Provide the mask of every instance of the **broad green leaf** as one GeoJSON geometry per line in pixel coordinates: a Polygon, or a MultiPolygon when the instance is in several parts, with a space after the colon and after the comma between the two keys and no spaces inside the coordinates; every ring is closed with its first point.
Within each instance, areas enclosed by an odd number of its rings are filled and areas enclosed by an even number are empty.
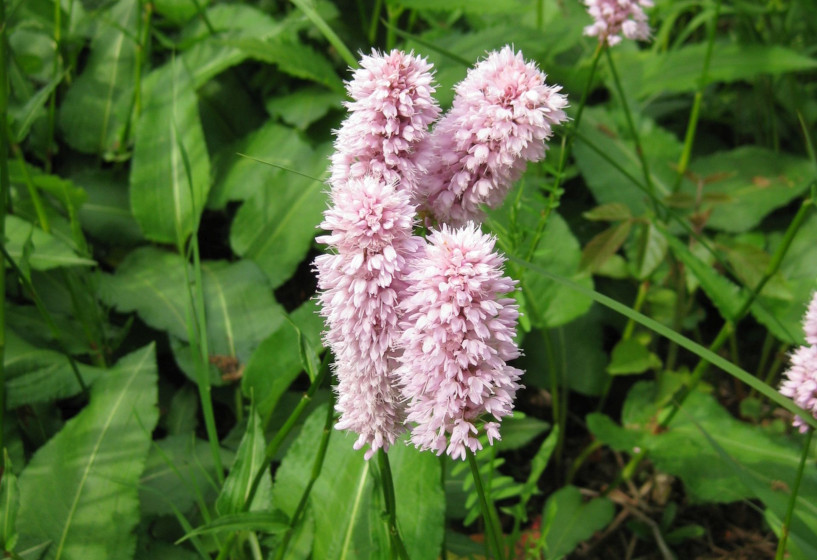
{"type": "Polygon", "coordinates": [[[672,235],[667,235],[666,238],[675,256],[687,267],[688,273],[694,277],[725,319],[734,321],[746,295],[742,289],[720,274],[708,264],[701,260],[680,241],[672,235]]]}
{"type": "Polygon", "coordinates": [[[199,403],[199,396],[197,391],[192,385],[186,384],[175,392],[172,398],[166,415],[162,419],[164,428],[167,430],[168,435],[181,435],[194,433],[198,425],[199,403]]]}
{"type": "Polygon", "coordinates": [[[418,451],[415,447],[400,442],[389,450],[388,454],[393,474],[398,527],[409,556],[413,560],[435,560],[439,557],[443,536],[445,509],[445,498],[441,483],[440,460],[431,453],[418,451]]]}
{"type": "Polygon", "coordinates": [[[284,532],[288,526],[287,518],[278,512],[271,513],[251,511],[249,512],[238,512],[222,516],[185,535],[179,542],[183,541],[193,536],[221,532],[246,531],[256,531],[268,534],[274,534],[284,532]]]}
{"type": "Polygon", "coordinates": [[[344,96],[336,92],[314,88],[304,88],[289,94],[269,98],[265,104],[267,110],[272,116],[280,118],[284,122],[301,130],[307,129],[310,125],[323,117],[332,109],[340,109],[344,96]]]}
{"type": "Polygon", "coordinates": [[[606,445],[618,451],[629,453],[634,453],[636,448],[640,446],[642,433],[640,431],[628,429],[619,425],[608,416],[601,413],[592,413],[586,416],[587,427],[594,437],[606,445]]]}
{"type": "Polygon", "coordinates": [[[134,72],[137,46],[136,42],[140,3],[129,0],[121,0],[98,16],[99,31],[92,41],[90,58],[82,71],[68,90],[60,106],[59,119],[60,128],[67,143],[78,151],[103,155],[115,153],[120,149],[119,143],[122,130],[128,123],[130,107],[134,88],[134,72]]]}
{"type": "Polygon", "coordinates": [[[9,111],[9,115],[13,120],[12,128],[14,141],[19,144],[23,142],[28,135],[32,125],[37,118],[44,115],[46,102],[56,88],[65,77],[65,72],[53,79],[28,100],[24,106],[20,108],[19,112],[15,112],[9,111]]]}
{"type": "Polygon", "coordinates": [[[633,264],[635,271],[635,277],[640,280],[644,280],[650,276],[666,258],[668,243],[663,233],[651,222],[641,225],[641,230],[638,241],[636,259],[633,264]]]}
{"type": "MultiPolygon", "coordinates": [[[[209,350],[212,357],[236,358],[240,364],[246,363],[253,351],[284,319],[283,310],[276,302],[263,275],[255,265],[247,260],[230,263],[223,261],[206,261],[201,264],[209,350]]],[[[150,247],[144,247],[131,252],[121,264],[114,275],[100,278],[100,294],[104,301],[123,312],[136,311],[147,324],[159,330],[164,330],[181,341],[187,341],[186,307],[189,296],[186,287],[182,258],[178,255],[150,247]]]]}
{"type": "Polygon", "coordinates": [[[254,401],[257,409],[262,418],[267,418],[273,411],[280,398],[303,369],[299,353],[298,332],[289,321],[284,321],[264,340],[259,345],[248,361],[243,373],[241,385],[243,394],[254,401]]]}
{"type": "Polygon", "coordinates": [[[580,266],[580,270],[585,271],[594,272],[600,269],[607,261],[611,257],[618,251],[627,239],[632,225],[632,221],[623,221],[603,231],[595,236],[588,242],[583,251],[580,266]]]}
{"type": "Polygon", "coordinates": [[[547,559],[557,560],[563,558],[573,551],[578,544],[592,537],[595,532],[604,529],[613,519],[615,509],[612,502],[604,496],[585,502],[578,488],[568,485],[558,490],[549,497],[545,505],[542,518],[542,528],[543,548],[547,559]]]}
{"type": "MultiPolygon", "coordinates": [[[[781,340],[795,345],[804,344],[804,338],[801,323],[812,294],[817,288],[817,245],[813,242],[817,237],[817,215],[812,211],[797,233],[780,267],[780,273],[786,281],[791,297],[786,300],[763,296],[752,307],[753,316],[781,340]]],[[[783,235],[778,233],[772,240],[769,251],[773,254],[783,235]]]]}
{"type": "Polygon", "coordinates": [[[158,242],[175,244],[186,239],[196,228],[210,188],[210,164],[199,115],[197,99],[190,75],[180,64],[171,63],[157,70],[161,88],[149,96],[136,127],[134,151],[130,177],[130,199],[132,211],[146,238],[158,242]],[[188,176],[185,160],[191,163],[188,176]]]}
{"type": "Polygon", "coordinates": [[[611,361],[607,368],[608,373],[612,375],[618,375],[641,374],[650,369],[661,368],[661,361],[654,353],[650,352],[646,346],[634,338],[619,341],[613,349],[611,355],[611,361]]]}
{"type": "MultiPolygon", "coordinates": [[[[367,514],[372,503],[373,482],[369,472],[371,462],[363,459],[363,451],[353,451],[354,434],[333,431],[328,446],[323,469],[312,489],[310,496],[316,529],[313,550],[313,558],[366,559],[376,556],[370,540],[369,519],[367,514]]],[[[289,449],[276,473],[273,489],[274,505],[289,515],[293,514],[309,479],[315,454],[323,429],[326,413],[325,405],[316,409],[307,419],[300,433],[289,449]]]]}
{"type": "MultiPolygon", "coordinates": [[[[615,112],[591,107],[584,111],[577,139],[574,146],[574,154],[580,171],[598,204],[622,203],[628,206],[634,216],[642,215],[649,207],[649,196],[633,183],[632,177],[645,187],[643,171],[633,143],[629,137],[624,118],[615,112]],[[591,145],[626,171],[630,177],[623,173],[590,146],[591,145]]],[[[636,121],[641,141],[649,166],[656,196],[660,199],[671,193],[676,174],[673,167],[677,162],[683,147],[675,134],[661,128],[644,115],[632,115],[636,121]]]]}
{"type": "Polygon", "coordinates": [[[603,204],[581,214],[585,219],[593,221],[617,221],[628,220],[633,217],[629,207],[621,203],[612,202],[614,203],[603,204]]]}
{"type": "MultiPolygon", "coordinates": [[[[690,394],[679,413],[674,418],[666,431],[656,434],[654,428],[657,386],[652,382],[639,382],[630,390],[622,410],[622,422],[629,430],[641,434],[640,446],[649,450],[650,458],[660,470],[680,477],[683,481],[689,498],[696,502],[711,501],[721,503],[756,497],[753,491],[742,484],[731,466],[710,443],[702,430],[726,452],[743,466],[744,471],[761,480],[769,489],[774,486],[773,481],[793,482],[800,456],[800,447],[787,439],[736,419],[717,402],[713,396],[697,391],[690,394]]],[[[811,465],[805,470],[800,496],[813,496],[817,489],[817,467],[811,465]]],[[[817,506],[803,503],[804,511],[817,516],[817,506]]]]}
{"type": "MultiPolygon", "coordinates": [[[[326,206],[325,184],[290,172],[278,176],[278,180],[260,186],[242,206],[234,219],[230,234],[230,245],[235,253],[256,262],[268,277],[273,288],[280,286],[292,275],[305,256],[317,232],[316,227],[326,206]]],[[[306,169],[310,170],[313,177],[320,177],[327,166],[326,155],[331,148],[327,145],[315,153],[306,169]]]]}
{"type": "MultiPolygon", "coordinates": [[[[240,444],[233,463],[215,505],[220,520],[232,514],[238,514],[242,511],[247,500],[252,482],[265,460],[265,445],[263,430],[260,417],[253,408],[250,413],[245,433],[240,444]]],[[[271,507],[271,479],[267,471],[261,481],[253,498],[249,511],[269,511],[271,507]]]]}
{"type": "MultiPolygon", "coordinates": [[[[748,243],[734,242],[722,247],[736,277],[740,279],[742,285],[752,288],[757,287],[769,268],[771,261],[771,256],[760,247],[748,243]]],[[[792,293],[779,271],[765,284],[761,294],[776,299],[790,301],[792,297],[792,293]]]]}
{"type": "Polygon", "coordinates": [[[281,71],[295,77],[316,82],[323,85],[336,92],[342,93],[344,89],[343,83],[328,60],[317,51],[302,43],[285,41],[265,41],[257,39],[238,39],[236,40],[224,40],[225,44],[237,48],[250,57],[263,62],[277,65],[281,71]]]}
{"type": "MultiPolygon", "coordinates": [[[[765,216],[776,209],[784,206],[805,192],[814,177],[813,165],[808,159],[753,146],[744,146],[731,151],[718,153],[694,160],[690,165],[689,171],[704,181],[703,192],[717,201],[710,205],[704,204],[702,210],[711,210],[711,215],[706,222],[706,227],[731,232],[744,232],[756,227],[765,216]]],[[[683,183],[681,192],[694,196],[699,186],[688,180],[683,183]]]]}
{"type": "MultiPolygon", "coordinates": [[[[707,82],[732,82],[740,80],[749,80],[761,74],[783,74],[792,72],[813,71],[817,66],[815,59],[779,45],[760,45],[718,44],[714,47],[707,75],[707,82]]],[[[707,45],[703,42],[658,55],[653,52],[642,52],[638,58],[643,60],[643,73],[638,90],[638,96],[644,98],[658,93],[695,91],[698,87],[707,45]]]]}
{"type": "Polygon", "coordinates": [[[14,215],[8,214],[5,219],[6,250],[19,266],[26,265],[35,270],[46,270],[59,267],[70,266],[93,266],[97,263],[90,259],[80,256],[65,242],[45,232],[33,224],[14,215]],[[31,252],[25,255],[26,259],[23,263],[25,248],[30,240],[31,246],[31,252]]]}
{"type": "MultiPolygon", "coordinates": [[[[81,393],[81,388],[66,356],[56,351],[34,346],[16,335],[13,331],[7,330],[4,363],[6,374],[7,408],[13,409],[23,405],[56,400],[73,396],[81,393]]],[[[78,368],[84,382],[88,385],[105,373],[103,369],[79,363],[78,368]]]]}
{"type": "Polygon", "coordinates": [[[68,421],[60,432],[36,452],[19,478],[20,506],[18,517],[21,550],[50,541],[44,557],[48,560],[107,560],[126,559],[132,556],[135,544],[133,530],[139,521],[139,504],[136,485],[144,467],[151,439],[151,432],[158,419],[155,357],[153,345],[130,354],[94,383],[89,404],[76,416],[68,421]]]}
{"type": "Polygon", "coordinates": [[[128,190],[128,178],[120,173],[86,168],[71,176],[72,181],[81,186],[87,194],[87,199],[78,210],[78,217],[85,232],[99,242],[123,246],[131,246],[144,239],[131,211],[128,190]]]}
{"type": "Polygon", "coordinates": [[[4,463],[2,479],[0,483],[0,548],[5,551],[13,551],[15,547],[18,536],[16,525],[17,514],[20,506],[19,499],[19,490],[17,477],[13,471],[11,462],[7,450],[3,448],[4,463]]]}
{"type": "MultiPolygon", "coordinates": [[[[139,480],[139,499],[143,515],[172,515],[174,507],[185,514],[191,511],[196,503],[209,505],[218,494],[218,489],[215,485],[216,471],[208,443],[195,437],[193,431],[186,434],[172,435],[158,441],[150,448],[144,471],[139,480]]],[[[227,464],[232,460],[232,454],[222,448],[222,463],[227,464]]]]}
{"type": "Polygon", "coordinates": [[[198,0],[195,2],[188,0],[154,0],[153,4],[156,12],[173,23],[180,24],[189,20],[193,17],[198,14],[198,7],[206,8],[211,0],[198,0]]]}
{"type": "Polygon", "coordinates": [[[200,556],[188,549],[184,548],[184,545],[175,545],[160,541],[147,534],[139,534],[139,539],[133,560],[202,560],[200,556]]]}
{"type": "Polygon", "coordinates": [[[517,411],[513,413],[510,417],[503,419],[501,430],[502,439],[497,442],[497,449],[501,451],[506,450],[518,449],[526,445],[540,435],[547,431],[551,427],[548,423],[517,411]]]}
{"type": "MultiPolygon", "coordinates": [[[[270,121],[232,148],[218,168],[213,187],[209,194],[208,207],[221,210],[229,201],[248,199],[274,185],[285,185],[293,180],[301,180],[302,178],[283,169],[269,165],[238,155],[240,153],[287,168],[309,174],[315,171],[317,162],[312,147],[298,131],[270,121]]],[[[319,176],[325,168],[325,163],[323,168],[317,167],[319,176]]]]}

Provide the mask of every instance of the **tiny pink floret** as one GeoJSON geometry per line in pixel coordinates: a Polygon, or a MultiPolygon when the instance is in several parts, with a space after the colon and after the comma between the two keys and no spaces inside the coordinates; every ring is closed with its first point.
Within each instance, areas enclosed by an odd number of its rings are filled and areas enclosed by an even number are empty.
{"type": "Polygon", "coordinates": [[[467,449],[473,452],[483,448],[478,438],[480,424],[490,443],[499,438],[499,420],[512,413],[513,401],[522,371],[506,363],[521,355],[513,339],[518,318],[518,308],[513,299],[504,296],[515,289],[516,282],[502,273],[503,257],[493,251],[495,239],[480,232],[477,225],[470,223],[455,231],[445,226],[431,233],[424,254],[412,261],[405,299],[400,303],[404,311],[400,341],[402,352],[397,373],[407,405],[407,422],[412,424],[411,441],[421,449],[464,459],[467,449]]]}
{"type": "Polygon", "coordinates": [[[813,294],[804,318],[803,325],[806,340],[809,345],[817,345],[817,291],[813,294]]]}

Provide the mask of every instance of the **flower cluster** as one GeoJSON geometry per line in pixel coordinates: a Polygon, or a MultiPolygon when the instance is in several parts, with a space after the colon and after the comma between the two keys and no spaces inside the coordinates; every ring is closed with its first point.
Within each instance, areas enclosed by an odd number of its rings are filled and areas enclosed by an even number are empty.
{"type": "MultiPolygon", "coordinates": [[[[790,358],[790,367],[785,373],[785,377],[780,388],[782,394],[793,399],[796,404],[802,408],[811,412],[813,416],[817,419],[817,292],[813,295],[804,319],[803,325],[808,345],[797,348],[790,358]]],[[[808,424],[799,416],[795,416],[793,425],[803,432],[808,430],[808,424]]]]}
{"type": "Polygon", "coordinates": [[[492,208],[501,204],[512,184],[524,171],[526,162],[543,160],[547,148],[544,142],[552,136],[552,126],[566,121],[566,97],[558,93],[562,88],[549,86],[545,83],[546,76],[532,63],[523,61],[522,54],[507,46],[498,52],[494,52],[468,72],[466,78],[456,86],[456,94],[452,107],[435,126],[431,135],[422,146],[418,158],[429,171],[420,186],[419,202],[440,222],[461,225],[470,220],[482,220],[480,205],[485,204],[492,208]]]}
{"type": "MultiPolygon", "coordinates": [[[[472,222],[460,229],[432,231],[424,255],[412,262],[406,298],[400,303],[405,312],[400,342],[403,351],[398,372],[403,394],[408,399],[407,420],[416,424],[412,431],[412,442],[422,449],[430,449],[440,454],[445,450],[453,457],[465,458],[465,448],[475,451],[481,448],[475,421],[487,413],[498,419],[509,415],[522,371],[506,364],[521,354],[513,340],[519,313],[513,299],[501,297],[514,290],[516,282],[502,273],[503,258],[493,251],[495,239],[481,233],[472,222]]],[[[490,442],[499,438],[498,423],[491,421],[483,425],[490,442]]]]}
{"type": "Polygon", "coordinates": [[[360,68],[354,72],[352,80],[347,84],[347,90],[353,101],[346,104],[350,114],[336,134],[336,150],[332,157],[330,185],[340,185],[350,178],[361,178],[366,175],[378,176],[388,183],[397,183],[398,188],[411,190],[422,169],[418,169],[414,156],[415,146],[427,136],[429,125],[437,119],[440,109],[432,95],[435,90],[430,65],[425,59],[393,49],[388,55],[373,54],[362,58],[360,68]]]}
{"type": "Polygon", "coordinates": [[[347,88],[353,101],[347,104],[350,114],[337,132],[336,151],[332,158],[330,204],[321,227],[329,232],[317,239],[333,250],[315,260],[327,344],[335,354],[339,420],[336,427],[357,433],[356,450],[368,445],[367,460],[379,449],[387,450],[411,423],[413,442],[419,447],[461,458],[482,447],[478,437],[481,429],[491,443],[499,437],[499,421],[509,414],[522,372],[506,363],[520,356],[514,338],[519,310],[507,294],[515,289],[515,282],[501,272],[504,258],[494,251],[495,240],[467,221],[480,216],[480,205],[498,206],[527,161],[542,160],[553,126],[565,120],[566,99],[556,87],[546,86],[544,74],[508,46],[477,65],[458,87],[453,109],[428,133],[439,113],[429,66],[422,58],[396,51],[364,57],[347,88]],[[414,235],[418,202],[442,224],[425,239],[414,235]]]}
{"type": "Polygon", "coordinates": [[[387,449],[403,431],[403,406],[394,378],[394,349],[398,335],[398,304],[409,257],[421,248],[421,239],[412,236],[414,209],[406,192],[397,190],[393,185],[368,176],[360,180],[351,179],[331,190],[332,207],[326,211],[322,228],[331,231],[329,235],[318,237],[318,241],[334,248],[338,252],[317,257],[315,263],[318,275],[322,312],[328,328],[324,338],[335,355],[335,370],[338,380],[338,401],[336,407],[341,416],[337,428],[351,430],[359,435],[355,449],[368,445],[367,459],[379,448],[387,449]]]}
{"type": "Polygon", "coordinates": [[[606,42],[608,46],[613,46],[622,41],[621,35],[631,40],[647,40],[650,36],[650,30],[647,17],[644,12],[644,8],[652,7],[652,0],[584,0],[588,13],[594,18],[594,23],[584,29],[585,35],[598,37],[600,42],[606,42]]]}

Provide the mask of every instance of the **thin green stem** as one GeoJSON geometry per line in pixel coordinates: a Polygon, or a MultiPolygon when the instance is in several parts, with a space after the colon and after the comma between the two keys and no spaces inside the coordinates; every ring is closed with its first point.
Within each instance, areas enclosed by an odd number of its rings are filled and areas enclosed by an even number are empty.
{"type": "Polygon", "coordinates": [[[281,560],[284,558],[292,537],[306,510],[308,499],[314,484],[321,472],[332,431],[332,426],[334,418],[334,393],[330,391],[330,399],[327,408],[326,418],[318,451],[313,464],[310,478],[293,515],[288,529],[285,534],[281,545],[276,552],[275,560],[281,560]]]}
{"type": "Polygon", "coordinates": [[[356,58],[332,29],[313,7],[311,2],[304,0],[290,0],[297,8],[301,10],[304,14],[321,32],[330,44],[335,48],[338,53],[351,68],[358,68],[358,63],[356,58]]]}
{"type": "MultiPolygon", "coordinates": [[[[50,174],[52,162],[51,159],[53,154],[52,149],[54,140],[56,117],[56,105],[57,89],[56,87],[49,97],[46,145],[46,155],[45,164],[46,172],[50,174]]],[[[60,73],[61,19],[61,4],[60,0],[53,0],[54,6],[54,47],[53,78],[57,79],[60,73]]]]}
{"type": "Polygon", "coordinates": [[[4,429],[6,402],[5,378],[6,374],[4,365],[5,347],[5,259],[6,252],[5,243],[5,221],[7,210],[7,204],[10,188],[10,180],[8,170],[8,141],[7,134],[8,128],[7,117],[9,82],[7,68],[7,46],[5,0],[0,0],[0,247],[2,251],[0,258],[0,295],[4,295],[0,303],[0,450],[4,450],[4,429]]]}
{"type": "Polygon", "coordinates": [[[380,449],[378,452],[378,460],[384,498],[386,509],[386,519],[391,542],[393,555],[402,560],[409,560],[408,554],[399,533],[397,525],[397,512],[394,486],[391,469],[387,453],[380,449]]]}
{"type": "Polygon", "coordinates": [[[809,429],[806,436],[799,465],[794,484],[792,488],[785,518],[781,531],[781,536],[775,556],[775,560],[782,560],[785,556],[786,545],[790,529],[791,522],[806,462],[808,458],[813,432],[813,429],[809,429]]]}
{"type": "Polygon", "coordinates": [[[655,194],[655,190],[648,164],[637,129],[634,123],[618,73],[609,49],[604,49],[608,63],[620,100],[630,131],[635,143],[637,155],[641,163],[645,181],[650,199],[654,212],[656,209],[654,204],[655,194]]]}
{"type": "Polygon", "coordinates": [[[722,0],[717,0],[713,19],[709,27],[709,33],[707,47],[701,75],[696,93],[693,101],[693,105],[690,115],[685,136],[684,146],[677,167],[677,176],[672,192],[676,192],[680,186],[690,160],[692,150],[698,122],[703,95],[703,91],[706,85],[716,32],[719,17],[721,8],[722,0]]]}
{"type": "MultiPolygon", "coordinates": [[[[34,208],[37,219],[42,230],[47,233],[50,233],[50,222],[43,203],[36,186],[34,184],[29,171],[22,151],[16,143],[10,142],[10,147],[16,158],[20,167],[21,172],[34,208]]],[[[8,128],[4,128],[8,138],[12,136],[8,128]]]]}
{"type": "Polygon", "coordinates": [[[376,0],[371,16],[369,23],[368,32],[368,39],[370,44],[374,45],[376,39],[377,31],[377,25],[380,18],[380,14],[382,9],[383,0],[376,0]]]}
{"type": "Polygon", "coordinates": [[[505,559],[503,540],[501,534],[501,528],[498,515],[493,502],[489,500],[484,490],[479,469],[474,453],[469,450],[465,450],[478,496],[487,535],[487,539],[490,543],[491,548],[493,548],[496,559],[501,560],[505,559]]]}
{"type": "Polygon", "coordinates": [[[592,59],[590,73],[577,110],[576,116],[565,135],[563,136],[559,161],[554,183],[549,189],[550,193],[546,207],[539,219],[531,245],[525,257],[529,263],[538,247],[550,214],[552,210],[558,207],[563,190],[560,186],[563,178],[567,160],[579,127],[584,108],[587,102],[601,55],[606,48],[601,41],[597,46],[592,59]]]}

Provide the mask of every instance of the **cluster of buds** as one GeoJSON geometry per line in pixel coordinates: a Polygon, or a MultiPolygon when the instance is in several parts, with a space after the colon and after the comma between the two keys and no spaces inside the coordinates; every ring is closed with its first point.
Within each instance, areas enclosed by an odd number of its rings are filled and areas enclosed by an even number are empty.
{"type": "Polygon", "coordinates": [[[499,421],[510,414],[522,371],[507,364],[521,354],[514,340],[518,316],[517,305],[507,296],[517,284],[503,273],[504,258],[494,251],[495,238],[481,232],[482,206],[497,207],[529,161],[542,160],[554,126],[565,121],[566,98],[545,82],[545,75],[509,46],[479,62],[457,87],[453,107],[443,117],[435,100],[431,65],[423,58],[397,50],[365,56],[346,88],[352,100],[345,105],[350,113],[337,132],[330,179],[330,204],[321,227],[329,233],[317,239],[331,250],[315,259],[321,308],[327,326],[324,337],[335,358],[338,428],[357,433],[356,449],[367,447],[365,458],[388,448],[408,429],[415,446],[460,458],[482,447],[478,435],[483,432],[491,443],[499,437],[499,421]],[[431,229],[427,238],[414,234],[419,208],[431,229]]]}

